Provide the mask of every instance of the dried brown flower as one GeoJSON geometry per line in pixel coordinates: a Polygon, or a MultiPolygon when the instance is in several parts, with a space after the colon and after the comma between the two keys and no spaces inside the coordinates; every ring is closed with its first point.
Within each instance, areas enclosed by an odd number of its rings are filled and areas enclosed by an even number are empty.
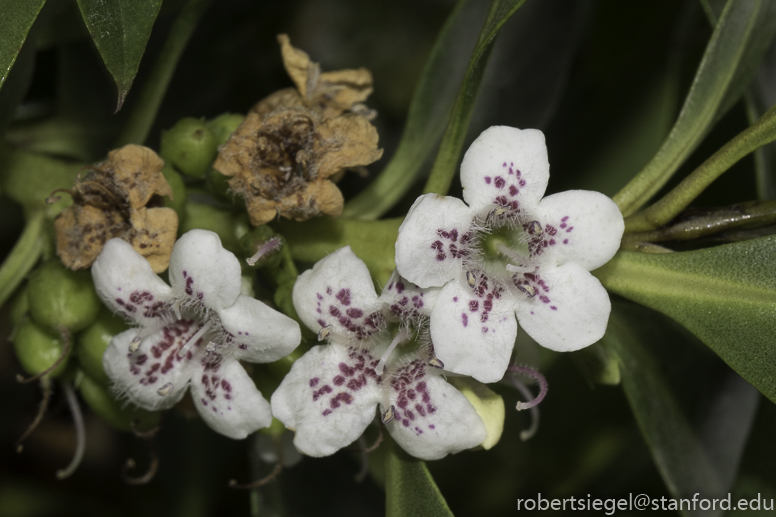
{"type": "Polygon", "coordinates": [[[146,258],[155,272],[164,271],[168,266],[178,227],[178,219],[174,209],[162,207],[161,196],[172,197],[172,190],[162,174],[163,161],[150,149],[136,145],[128,145],[109,153],[106,161],[90,168],[83,178],[79,177],[72,190],[67,191],[73,198],[74,204],[58,215],[55,221],[57,246],[57,252],[65,266],[75,270],[89,267],[95,261],[107,240],[117,237],[129,242],[133,248],[146,258]]]}
{"type": "Polygon", "coordinates": [[[342,212],[343,196],[330,178],[345,169],[362,167],[380,158],[382,150],[377,148],[378,133],[370,121],[375,114],[361,103],[372,93],[372,76],[367,69],[347,70],[321,73],[319,65],[311,61],[306,53],[291,46],[288,36],[282,33],[278,36],[285,68],[297,87],[281,90],[262,100],[252,108],[241,125],[221,148],[214,165],[215,169],[229,177],[230,188],[244,198],[252,224],[259,225],[269,222],[277,215],[301,221],[322,214],[337,216],[342,212]]]}

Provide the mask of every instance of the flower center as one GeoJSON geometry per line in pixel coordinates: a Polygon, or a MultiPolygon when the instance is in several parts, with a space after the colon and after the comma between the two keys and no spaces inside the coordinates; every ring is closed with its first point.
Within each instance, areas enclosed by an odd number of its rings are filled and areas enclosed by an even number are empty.
{"type": "Polygon", "coordinates": [[[509,219],[505,221],[497,221],[490,233],[483,235],[481,246],[483,265],[482,269],[489,275],[504,280],[516,273],[522,273],[533,272],[536,267],[532,258],[529,244],[536,236],[541,234],[541,224],[537,221],[533,221],[525,225],[520,225],[518,221],[509,219]]]}

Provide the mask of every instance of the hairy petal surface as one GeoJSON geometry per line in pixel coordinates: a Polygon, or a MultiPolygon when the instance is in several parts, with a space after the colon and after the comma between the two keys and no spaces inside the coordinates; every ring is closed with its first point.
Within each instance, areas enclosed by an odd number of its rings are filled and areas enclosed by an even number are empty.
{"type": "Polygon", "coordinates": [[[315,264],[313,268],[302,273],[295,283],[292,295],[294,305],[302,321],[314,332],[318,332],[322,328],[332,324],[334,333],[362,339],[376,333],[382,320],[379,310],[380,305],[368,270],[365,264],[347,246],[330,254],[315,264]]]}
{"type": "Polygon", "coordinates": [[[449,384],[436,373],[428,371],[429,367],[421,360],[415,360],[393,372],[390,380],[385,383],[388,390],[388,404],[393,406],[394,419],[386,425],[388,430],[397,443],[410,454],[424,460],[436,460],[453,453],[480,445],[486,438],[486,430],[482,421],[471,404],[459,390],[449,384]]]}
{"type": "Polygon", "coordinates": [[[182,235],[173,248],[169,269],[169,276],[173,291],[178,299],[196,301],[213,310],[217,311],[232,305],[240,294],[241,286],[241,271],[238,259],[230,252],[222,247],[220,239],[216,233],[206,230],[194,229],[182,235]]]}
{"type": "Polygon", "coordinates": [[[574,263],[569,263],[544,271],[541,277],[534,276],[537,295],[519,305],[516,311],[519,323],[528,334],[542,346],[560,352],[574,351],[590,345],[599,340],[605,333],[611,306],[608,294],[599,281],[583,267],[574,263]]]}
{"type": "Polygon", "coordinates": [[[557,193],[546,197],[540,202],[540,211],[544,224],[544,232],[551,239],[552,246],[548,247],[549,253],[557,265],[572,262],[576,263],[590,271],[602,266],[610,260],[619,248],[624,229],[623,217],[617,205],[608,197],[598,192],[577,190],[557,193]]]}
{"type": "Polygon", "coordinates": [[[425,316],[429,316],[438,296],[439,290],[434,288],[423,289],[403,278],[394,270],[388,282],[381,293],[379,300],[388,310],[393,319],[410,318],[425,316]]]}
{"type": "Polygon", "coordinates": [[[242,439],[256,430],[267,427],[272,423],[272,416],[269,403],[260,393],[244,369],[236,359],[218,355],[200,357],[194,370],[191,385],[192,397],[199,413],[205,422],[214,430],[232,439],[242,439]]]}
{"type": "Polygon", "coordinates": [[[417,199],[400,227],[395,247],[395,261],[400,275],[422,288],[441,286],[458,275],[462,268],[462,262],[469,249],[471,224],[475,213],[460,200],[452,197],[445,197],[434,194],[425,194],[417,199]]]}
{"type": "Polygon", "coordinates": [[[140,325],[147,326],[160,326],[165,313],[165,305],[172,300],[173,293],[169,286],[155,274],[147,260],[128,243],[120,239],[110,239],[92,266],[92,275],[96,290],[105,305],[115,312],[140,325]]]}
{"type": "Polygon", "coordinates": [[[546,189],[549,177],[549,164],[546,145],[543,133],[535,129],[520,129],[504,126],[493,126],[483,132],[472,144],[464,156],[461,166],[461,181],[464,188],[463,198],[473,209],[480,210],[493,204],[514,209],[533,210],[538,204],[546,189]]]}
{"type": "Polygon", "coordinates": [[[238,359],[258,363],[272,362],[287,356],[297,347],[301,340],[301,332],[297,322],[256,299],[241,294],[232,306],[218,312],[222,327],[229,334],[225,342],[232,347],[234,354],[238,359]]]}
{"type": "Polygon", "coordinates": [[[358,438],[374,418],[381,391],[379,384],[381,378],[373,371],[379,361],[362,349],[334,344],[314,347],[294,363],[291,369],[271,398],[272,413],[288,428],[296,431],[294,445],[305,454],[317,457],[330,455],[358,438]]]}
{"type": "Polygon", "coordinates": [[[496,382],[502,378],[508,366],[517,333],[517,323],[515,319],[513,302],[502,288],[481,274],[473,290],[468,284],[456,281],[447,284],[440,293],[430,319],[430,330],[436,356],[444,363],[445,371],[471,376],[483,383],[496,382]]]}
{"type": "Polygon", "coordinates": [[[184,395],[190,378],[195,370],[194,358],[198,355],[203,347],[201,338],[182,358],[177,354],[180,349],[200,328],[199,324],[190,320],[181,320],[158,329],[143,339],[135,352],[130,352],[129,345],[135,338],[140,336],[141,329],[131,329],[115,336],[103,356],[103,366],[108,377],[112,380],[114,391],[121,397],[125,397],[131,402],[144,409],[151,410],[167,409],[175,405],[184,395]]]}

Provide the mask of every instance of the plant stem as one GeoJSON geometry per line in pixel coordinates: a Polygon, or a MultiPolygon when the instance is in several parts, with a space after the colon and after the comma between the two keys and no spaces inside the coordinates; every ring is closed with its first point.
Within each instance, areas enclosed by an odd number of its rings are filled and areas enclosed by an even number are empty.
{"type": "Polygon", "coordinates": [[[34,266],[44,250],[43,233],[45,218],[44,210],[35,213],[29,220],[21,236],[12,250],[0,267],[0,305],[4,304],[34,266]]]}

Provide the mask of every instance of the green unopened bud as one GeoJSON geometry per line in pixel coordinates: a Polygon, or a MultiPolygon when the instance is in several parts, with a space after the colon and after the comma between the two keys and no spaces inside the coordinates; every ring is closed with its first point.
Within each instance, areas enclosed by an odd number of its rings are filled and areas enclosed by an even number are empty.
{"type": "Polygon", "coordinates": [[[157,426],[160,418],[159,412],[150,412],[116,401],[108,390],[92,379],[87,375],[82,375],[78,388],[83,398],[90,407],[110,424],[119,430],[126,431],[134,430],[140,432],[149,430],[157,426]]]}
{"type": "Polygon", "coordinates": [[[211,167],[206,176],[206,185],[208,190],[219,198],[226,200],[234,204],[240,203],[244,204],[241,198],[240,199],[230,191],[229,178],[211,167]]]}
{"type": "Polygon", "coordinates": [[[260,429],[259,432],[262,434],[278,439],[282,436],[286,429],[283,423],[276,418],[273,418],[270,427],[260,429]]]}
{"type": "Polygon", "coordinates": [[[183,173],[198,178],[203,178],[214,160],[217,153],[217,147],[216,138],[212,132],[206,125],[203,120],[188,117],[180,120],[169,130],[162,133],[160,151],[162,157],[183,173]]]}
{"type": "Polygon", "coordinates": [[[240,114],[224,113],[215,118],[210,120],[205,123],[215,137],[217,147],[224,144],[229,137],[243,121],[245,117],[240,114]]]}
{"type": "Polygon", "coordinates": [[[238,218],[231,212],[209,205],[192,202],[186,203],[186,217],[181,226],[180,232],[184,233],[192,229],[205,229],[217,233],[224,248],[236,254],[239,254],[239,243],[237,235],[239,224],[238,218]]]}
{"type": "Polygon", "coordinates": [[[27,316],[29,309],[28,286],[23,287],[25,288],[19,290],[10,303],[10,308],[11,320],[14,326],[15,327],[21,324],[27,316]]]}
{"type": "Polygon", "coordinates": [[[77,332],[88,326],[96,317],[101,305],[95,291],[90,273],[84,270],[78,271],[69,270],[57,259],[44,264],[36,269],[31,275],[29,282],[28,298],[30,315],[37,323],[57,332],[63,328],[67,329],[72,332],[77,332]]]}
{"type": "Polygon", "coordinates": [[[82,369],[94,381],[104,386],[109,386],[110,380],[103,369],[102,360],[105,351],[114,336],[128,329],[128,327],[122,319],[113,315],[104,308],[93,323],[79,335],[76,347],[77,357],[82,369]]]}
{"type": "MultiPolygon", "coordinates": [[[[65,344],[60,337],[51,333],[31,320],[28,319],[19,325],[13,339],[15,353],[25,372],[31,375],[36,375],[46,370],[59,361],[63,354],[65,344]]],[[[66,356],[47,376],[56,377],[62,374],[67,367],[70,351],[68,351],[66,356]]]]}

